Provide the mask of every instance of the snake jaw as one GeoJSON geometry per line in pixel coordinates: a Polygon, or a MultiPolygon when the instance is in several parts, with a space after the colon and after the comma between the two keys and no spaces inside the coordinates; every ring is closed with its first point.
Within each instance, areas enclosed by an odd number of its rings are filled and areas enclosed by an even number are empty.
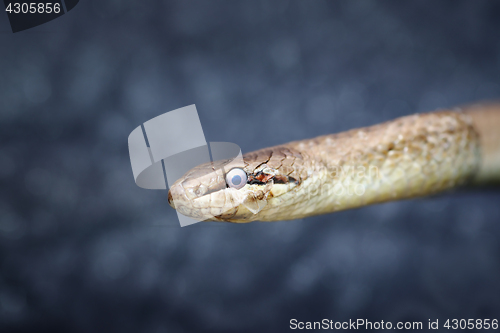
{"type": "Polygon", "coordinates": [[[247,208],[251,212],[255,215],[259,213],[267,204],[267,199],[273,187],[274,182],[271,178],[265,185],[264,189],[258,189],[255,191],[248,190],[245,200],[243,200],[241,204],[247,208]]]}

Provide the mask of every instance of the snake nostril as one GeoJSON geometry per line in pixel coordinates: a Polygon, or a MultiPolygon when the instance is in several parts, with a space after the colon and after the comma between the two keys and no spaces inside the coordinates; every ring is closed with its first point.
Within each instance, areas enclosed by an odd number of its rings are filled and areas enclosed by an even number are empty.
{"type": "Polygon", "coordinates": [[[198,197],[203,195],[205,191],[199,187],[195,190],[196,197],[197,195],[198,197]]]}

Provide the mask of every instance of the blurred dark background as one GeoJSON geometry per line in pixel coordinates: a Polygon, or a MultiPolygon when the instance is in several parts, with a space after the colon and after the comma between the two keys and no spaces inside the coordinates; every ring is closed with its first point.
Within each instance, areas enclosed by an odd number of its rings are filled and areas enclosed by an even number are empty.
{"type": "Polygon", "coordinates": [[[399,116],[486,99],[500,98],[500,1],[234,1],[179,1],[83,0],[71,12],[54,21],[21,33],[11,33],[6,14],[0,16],[0,331],[115,332],[279,332],[289,330],[289,320],[312,321],[327,318],[337,321],[362,318],[374,321],[418,321],[500,317],[500,190],[493,189],[461,190],[429,198],[392,203],[295,221],[245,224],[202,223],[180,229],[174,210],[167,205],[166,192],[142,190],[134,184],[127,148],[127,135],[139,124],[162,113],[196,103],[207,140],[236,142],[245,152],[285,142],[377,123],[399,116]]]}

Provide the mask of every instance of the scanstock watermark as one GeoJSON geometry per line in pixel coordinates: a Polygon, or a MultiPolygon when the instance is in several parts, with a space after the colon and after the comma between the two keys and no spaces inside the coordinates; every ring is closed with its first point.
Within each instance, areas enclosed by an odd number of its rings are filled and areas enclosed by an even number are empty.
{"type": "Polygon", "coordinates": [[[458,319],[434,320],[428,319],[427,322],[415,321],[401,321],[394,323],[387,321],[370,321],[366,319],[360,319],[344,321],[336,321],[328,319],[324,319],[320,321],[299,321],[296,319],[290,319],[290,329],[297,330],[348,330],[424,330],[466,330],[464,329],[473,330],[498,330],[499,326],[499,319],[469,318],[467,319],[458,319]]]}
{"type": "Polygon", "coordinates": [[[329,173],[329,177],[334,181],[322,184],[316,187],[312,186],[308,188],[307,194],[309,198],[317,196],[329,197],[334,196],[338,197],[341,196],[347,197],[356,196],[362,196],[366,191],[367,186],[370,186],[377,182],[382,178],[378,167],[374,165],[365,166],[363,165],[351,165],[346,164],[342,165],[331,166],[322,172],[329,173]]]}
{"type": "Polygon", "coordinates": [[[79,0],[61,0],[39,1],[35,0],[29,1],[18,1],[4,0],[5,8],[13,33],[29,29],[53,20],[63,15],[71,10],[78,4],[79,0]]]}
{"type": "Polygon", "coordinates": [[[409,330],[419,330],[423,329],[423,323],[418,321],[414,322],[398,322],[394,324],[389,321],[370,321],[366,319],[359,319],[340,322],[328,319],[324,319],[320,321],[316,321],[312,322],[308,321],[304,322],[296,319],[290,319],[290,329],[309,330],[319,330],[317,329],[332,330],[334,329],[339,330],[380,330],[392,329],[409,330]]]}

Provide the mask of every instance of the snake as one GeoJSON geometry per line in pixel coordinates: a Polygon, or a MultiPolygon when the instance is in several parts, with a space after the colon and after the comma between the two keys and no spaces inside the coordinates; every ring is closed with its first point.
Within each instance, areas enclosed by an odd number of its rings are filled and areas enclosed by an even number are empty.
{"type": "Polygon", "coordinates": [[[168,194],[168,203],[183,215],[202,221],[218,221],[242,223],[254,221],[274,221],[298,219],[397,200],[427,196],[465,185],[492,184],[500,182],[500,104],[489,102],[410,115],[375,125],[283,144],[247,153],[240,158],[211,162],[199,165],[189,170],[170,187],[168,194]]]}

